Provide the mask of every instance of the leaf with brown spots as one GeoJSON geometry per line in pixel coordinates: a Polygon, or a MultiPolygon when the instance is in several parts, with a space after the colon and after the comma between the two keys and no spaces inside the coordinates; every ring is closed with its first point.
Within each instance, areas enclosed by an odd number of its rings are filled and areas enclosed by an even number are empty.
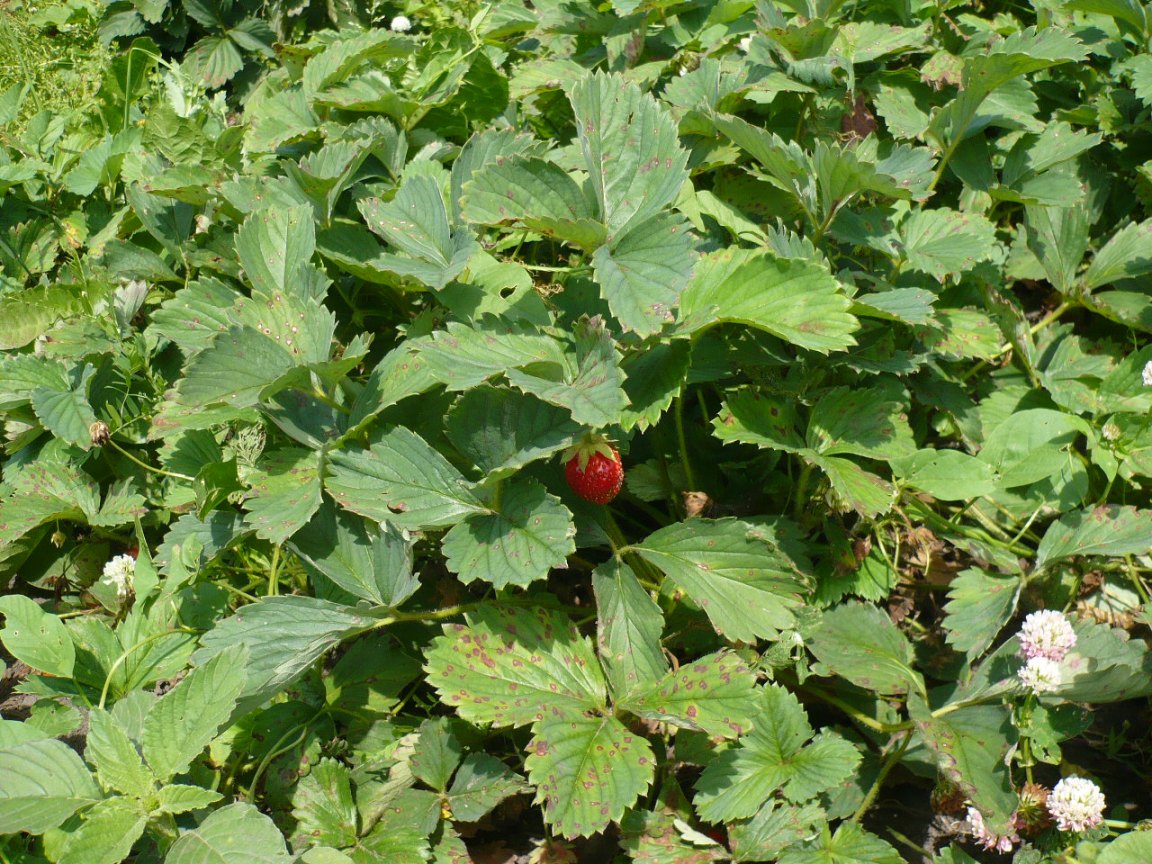
{"type": "Polygon", "coordinates": [[[491,723],[497,726],[521,726],[552,716],[568,717],[603,708],[606,702],[606,682],[589,640],[580,635],[565,617],[546,608],[526,609],[505,609],[485,606],[466,616],[467,624],[445,625],[444,635],[435,639],[425,656],[428,680],[438,691],[443,702],[456,707],[461,717],[473,723],[491,723]]]}
{"type": "Polygon", "coordinates": [[[680,666],[647,688],[622,702],[620,707],[646,719],[668,723],[682,728],[698,730],[723,738],[736,738],[750,729],[760,708],[754,674],[738,656],[728,651],[721,651],[680,666]]]}
{"type": "Polygon", "coordinates": [[[589,836],[602,830],[611,822],[618,820],[653,781],[655,760],[651,747],[644,737],[632,732],[613,716],[557,715],[546,718],[535,726],[535,736],[528,746],[527,766],[530,780],[537,788],[536,802],[544,804],[545,820],[563,837],[589,836]]]}

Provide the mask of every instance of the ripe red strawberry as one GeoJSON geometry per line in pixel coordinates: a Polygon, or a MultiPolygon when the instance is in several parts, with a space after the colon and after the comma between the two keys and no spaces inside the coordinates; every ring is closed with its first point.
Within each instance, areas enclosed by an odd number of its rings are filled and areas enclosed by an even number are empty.
{"type": "Polygon", "coordinates": [[[580,497],[594,504],[604,505],[612,501],[620,491],[623,481],[623,469],[618,452],[606,439],[594,435],[569,450],[563,455],[566,460],[565,475],[570,487],[580,497]]]}

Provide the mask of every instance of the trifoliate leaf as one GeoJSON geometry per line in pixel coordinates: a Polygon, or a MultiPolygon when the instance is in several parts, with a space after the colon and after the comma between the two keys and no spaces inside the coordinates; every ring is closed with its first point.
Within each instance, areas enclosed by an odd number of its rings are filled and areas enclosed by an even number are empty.
{"type": "Polygon", "coordinates": [[[794,695],[774,683],[763,688],[754,730],[740,741],[740,747],[723,752],[706,769],[697,784],[696,809],[705,820],[719,822],[751,817],[779,791],[791,802],[802,803],[836,786],[853,773],[861,757],[855,747],[834,732],[824,731],[815,737],[804,710],[794,695]]]}

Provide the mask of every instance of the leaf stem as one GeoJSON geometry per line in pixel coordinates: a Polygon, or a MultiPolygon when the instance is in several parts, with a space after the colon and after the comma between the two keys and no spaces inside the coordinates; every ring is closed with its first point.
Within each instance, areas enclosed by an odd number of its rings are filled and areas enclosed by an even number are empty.
{"type": "Polygon", "coordinates": [[[281,546],[278,544],[273,547],[273,552],[269,572],[267,591],[267,597],[277,596],[279,592],[278,578],[278,574],[281,556],[281,546]]]}
{"type": "Polygon", "coordinates": [[[808,487],[813,467],[812,463],[802,459],[802,467],[794,491],[795,495],[793,503],[793,517],[796,522],[801,522],[804,514],[808,487]]]}
{"type": "Polygon", "coordinates": [[[136,643],[121,653],[108,671],[101,693],[97,708],[104,709],[113,676],[122,663],[137,650],[157,640],[179,632],[194,634],[196,631],[186,628],[176,628],[176,629],[155,633],[136,643]]]}
{"type": "Polygon", "coordinates": [[[194,482],[194,478],[177,472],[172,472],[149,465],[136,457],[116,443],[114,439],[110,438],[106,443],[122,455],[137,465],[145,470],[156,474],[186,481],[187,482],[194,482]]]}
{"type": "Polygon", "coordinates": [[[909,729],[895,750],[886,757],[875,780],[858,808],[849,821],[859,822],[874,802],[882,785],[893,768],[898,764],[912,739],[912,733],[909,729]]]}
{"type": "Polygon", "coordinates": [[[686,483],[689,488],[684,491],[698,491],[688,453],[683,417],[684,386],[677,397],[674,411],[675,423],[681,462],[684,470],[686,483]]]}

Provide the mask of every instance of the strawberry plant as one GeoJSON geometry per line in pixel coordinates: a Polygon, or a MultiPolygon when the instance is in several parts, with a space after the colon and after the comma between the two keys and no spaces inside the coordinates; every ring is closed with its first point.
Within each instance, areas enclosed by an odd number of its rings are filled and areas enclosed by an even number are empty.
{"type": "Polygon", "coordinates": [[[1062,2],[1025,5],[723,2],[328,4],[326,9],[116,2],[104,9],[105,35],[121,39],[83,111],[37,111],[21,81],[0,92],[0,573],[0,860],[26,863],[543,861],[820,864],[1141,862],[1149,859],[1147,701],[1152,692],[1147,576],[1152,569],[1152,260],[1149,14],[1140,3],[1062,2]]]}

